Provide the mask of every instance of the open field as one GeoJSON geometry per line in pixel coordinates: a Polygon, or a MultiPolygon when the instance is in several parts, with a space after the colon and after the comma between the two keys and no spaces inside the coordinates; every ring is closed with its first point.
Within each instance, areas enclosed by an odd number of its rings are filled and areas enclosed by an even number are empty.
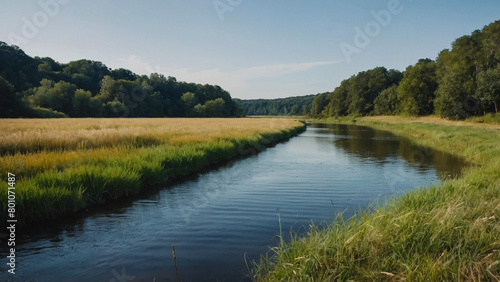
{"type": "Polygon", "coordinates": [[[404,280],[413,281],[500,281],[500,131],[497,125],[488,125],[463,122],[457,123],[434,118],[370,117],[356,119],[356,124],[369,126],[378,129],[391,131],[395,134],[409,138],[420,144],[459,156],[472,163],[459,179],[448,179],[439,185],[418,189],[401,197],[392,199],[372,212],[363,211],[349,220],[343,220],[340,215],[336,221],[323,228],[311,227],[306,238],[293,237],[290,242],[281,241],[280,246],[273,248],[269,256],[263,257],[254,265],[253,274],[258,281],[332,281],[336,280],[375,281],[383,280],[394,281],[404,280]]]}
{"type": "MultiPolygon", "coordinates": [[[[75,212],[90,205],[103,203],[108,200],[139,193],[145,186],[161,184],[242,155],[255,153],[268,146],[284,140],[303,130],[304,125],[297,121],[282,119],[49,119],[2,119],[0,123],[0,174],[4,176],[5,182],[8,173],[16,174],[16,217],[20,225],[28,225],[34,222],[39,222],[75,212]]],[[[1,220],[2,224],[6,223],[7,211],[7,187],[2,185],[4,192],[0,194],[1,220]]]]}

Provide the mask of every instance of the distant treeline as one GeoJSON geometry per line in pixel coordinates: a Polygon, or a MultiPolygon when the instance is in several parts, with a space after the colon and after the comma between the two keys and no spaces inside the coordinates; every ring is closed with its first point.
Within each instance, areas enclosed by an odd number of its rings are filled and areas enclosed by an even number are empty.
{"type": "Polygon", "coordinates": [[[179,82],[173,77],[166,77],[160,74],[154,73],[149,76],[136,74],[126,69],[110,69],[101,62],[88,60],[73,61],[66,64],[59,63],[50,58],[30,57],[19,48],[0,41],[0,117],[122,117],[222,117],[243,116],[244,112],[225,90],[218,86],[179,82]]]}
{"type": "Polygon", "coordinates": [[[292,97],[277,99],[259,99],[245,100],[235,99],[242,107],[247,115],[278,115],[282,116],[303,115],[307,115],[311,109],[312,103],[316,95],[312,95],[292,97]]]}
{"type": "Polygon", "coordinates": [[[476,115],[483,115],[489,113],[498,113],[500,100],[500,20],[470,34],[459,38],[453,42],[451,50],[446,49],[439,53],[436,61],[428,59],[421,59],[414,65],[408,66],[403,73],[397,70],[388,70],[383,67],[379,67],[359,73],[343,81],[333,92],[321,94],[315,97],[309,115],[316,118],[352,115],[356,116],[373,115],[393,115],[398,114],[415,116],[422,115],[437,114],[448,119],[462,119],[476,115]]]}

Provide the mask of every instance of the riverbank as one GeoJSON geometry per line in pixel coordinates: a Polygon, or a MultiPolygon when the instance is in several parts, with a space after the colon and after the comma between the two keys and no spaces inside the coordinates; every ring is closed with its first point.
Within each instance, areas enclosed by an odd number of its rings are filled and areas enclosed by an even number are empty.
{"type": "Polygon", "coordinates": [[[291,242],[283,242],[271,250],[270,256],[264,257],[254,266],[253,275],[258,281],[311,281],[352,280],[361,281],[386,280],[434,281],[487,280],[499,281],[500,277],[500,157],[500,131],[497,125],[488,125],[469,123],[457,123],[443,120],[394,117],[369,117],[352,120],[331,120],[326,122],[363,125],[383,130],[408,138],[421,145],[444,151],[463,158],[472,165],[457,179],[451,179],[432,187],[420,188],[401,197],[392,199],[372,212],[362,212],[348,220],[343,220],[340,215],[335,222],[324,228],[311,227],[306,238],[292,237],[291,242]]]}
{"type": "MultiPolygon", "coordinates": [[[[4,135],[0,138],[0,171],[6,182],[8,173],[15,176],[15,195],[15,211],[16,227],[25,227],[69,215],[96,205],[101,205],[119,198],[136,195],[151,186],[165,184],[235,158],[256,153],[279,142],[284,141],[305,130],[305,125],[300,122],[289,120],[253,119],[88,119],[20,120],[2,120],[0,128],[4,135]]],[[[6,224],[8,217],[8,187],[4,186],[4,193],[0,193],[1,227],[6,224]]]]}

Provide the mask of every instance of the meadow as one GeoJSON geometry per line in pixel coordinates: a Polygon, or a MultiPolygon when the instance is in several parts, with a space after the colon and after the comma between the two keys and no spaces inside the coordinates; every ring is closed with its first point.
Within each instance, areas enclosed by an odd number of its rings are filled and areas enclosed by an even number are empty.
{"type": "MultiPolygon", "coordinates": [[[[287,139],[305,129],[303,124],[295,120],[277,119],[252,119],[238,118],[202,119],[190,118],[168,119],[4,119],[0,121],[0,173],[7,183],[8,172],[16,175],[16,218],[20,226],[25,226],[70,215],[85,208],[123,197],[139,194],[142,190],[155,185],[164,185],[173,180],[181,178],[198,171],[243,155],[254,154],[268,146],[287,139]]],[[[1,185],[5,193],[0,193],[0,206],[2,210],[0,221],[5,224],[7,217],[7,185],[1,185]]]]}
{"type": "Polygon", "coordinates": [[[281,243],[253,265],[252,276],[258,281],[429,281],[500,281],[500,124],[480,124],[469,121],[453,122],[434,117],[415,118],[393,117],[365,117],[367,118],[331,119],[325,122],[358,124],[392,132],[410,139],[419,144],[450,153],[463,158],[471,164],[459,179],[449,179],[431,187],[422,187],[390,200],[383,205],[358,212],[354,217],[345,220],[340,213],[333,223],[317,226],[311,225],[306,237],[297,237],[292,231],[290,238],[280,233],[281,243]]]}

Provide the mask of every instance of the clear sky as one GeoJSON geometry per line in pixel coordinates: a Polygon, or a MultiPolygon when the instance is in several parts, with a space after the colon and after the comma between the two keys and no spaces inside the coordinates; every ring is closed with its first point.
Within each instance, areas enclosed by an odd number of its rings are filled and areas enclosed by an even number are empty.
{"type": "Polygon", "coordinates": [[[333,90],[343,80],[358,72],[380,66],[402,70],[422,58],[435,59],[441,50],[449,47],[453,40],[500,19],[500,0],[451,1],[437,0],[250,0],[89,0],[0,0],[0,41],[20,46],[28,55],[52,58],[62,63],[80,59],[98,60],[112,68],[126,67],[139,74],[157,72],[176,77],[180,81],[216,84],[229,91],[235,98],[274,98],[312,94],[333,90]]]}

